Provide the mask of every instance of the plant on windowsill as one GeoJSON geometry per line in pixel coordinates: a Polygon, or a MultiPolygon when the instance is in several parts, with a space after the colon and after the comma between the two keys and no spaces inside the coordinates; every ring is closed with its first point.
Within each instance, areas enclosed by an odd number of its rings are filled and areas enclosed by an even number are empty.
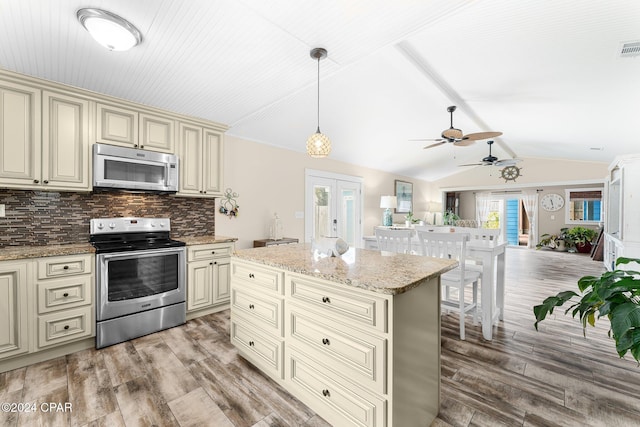
{"type": "Polygon", "coordinates": [[[607,315],[610,321],[609,335],[614,339],[617,352],[621,358],[629,351],[640,367],[640,271],[618,269],[618,265],[633,263],[640,265],[640,259],[636,259],[620,257],[616,261],[616,269],[603,273],[600,277],[590,276],[584,276],[578,280],[578,288],[583,295],[579,295],[573,291],[563,291],[554,296],[546,298],[541,305],[537,305],[533,309],[536,320],[534,326],[538,331],[538,324],[554,311],[554,307],[559,307],[569,301],[573,303],[564,313],[571,313],[574,318],[579,315],[585,337],[587,324],[594,326],[597,319],[607,315]],[[575,297],[580,297],[578,301],[571,299],[575,297]]]}

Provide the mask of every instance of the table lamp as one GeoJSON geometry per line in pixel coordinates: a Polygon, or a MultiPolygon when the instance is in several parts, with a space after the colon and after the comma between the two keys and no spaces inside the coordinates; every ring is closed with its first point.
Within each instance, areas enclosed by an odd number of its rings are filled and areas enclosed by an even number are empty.
{"type": "Polygon", "coordinates": [[[393,220],[392,213],[391,209],[395,209],[397,206],[397,196],[381,196],[380,207],[385,209],[383,216],[383,220],[382,222],[383,226],[390,226],[393,224],[393,220]]]}

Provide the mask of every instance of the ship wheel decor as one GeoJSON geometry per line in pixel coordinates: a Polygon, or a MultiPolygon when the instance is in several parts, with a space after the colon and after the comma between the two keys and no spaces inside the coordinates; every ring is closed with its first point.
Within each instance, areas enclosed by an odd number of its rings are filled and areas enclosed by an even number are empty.
{"type": "Polygon", "coordinates": [[[500,171],[501,175],[501,178],[505,180],[505,183],[509,181],[513,181],[515,182],[517,178],[521,176],[520,172],[521,170],[522,169],[516,166],[507,166],[500,171]]]}
{"type": "Polygon", "coordinates": [[[239,193],[233,192],[231,188],[227,188],[221,200],[219,210],[221,214],[227,215],[230,219],[238,216],[239,206],[236,200],[239,196],[239,193]]]}

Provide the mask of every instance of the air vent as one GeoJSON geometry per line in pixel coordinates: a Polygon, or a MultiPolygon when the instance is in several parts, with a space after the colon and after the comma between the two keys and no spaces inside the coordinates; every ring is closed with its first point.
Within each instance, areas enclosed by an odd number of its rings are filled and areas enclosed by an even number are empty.
{"type": "Polygon", "coordinates": [[[620,57],[631,57],[640,56],[640,41],[634,41],[632,42],[625,42],[621,44],[620,57]]]}

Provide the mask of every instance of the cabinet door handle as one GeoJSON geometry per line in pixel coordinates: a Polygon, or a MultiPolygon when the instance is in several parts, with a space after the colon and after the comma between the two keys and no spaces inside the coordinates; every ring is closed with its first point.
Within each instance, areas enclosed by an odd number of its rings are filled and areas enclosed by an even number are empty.
{"type": "Polygon", "coordinates": [[[213,265],[215,263],[211,262],[210,261],[209,265],[213,265]]]}
{"type": "Polygon", "coordinates": [[[206,191],[203,191],[203,194],[206,194],[206,191]]]}
{"type": "Polygon", "coordinates": [[[213,264],[216,265],[217,265],[217,261],[214,261],[213,264]]]}
{"type": "Polygon", "coordinates": [[[68,264],[67,266],[66,264],[63,268],[64,270],[68,270],[69,268],[68,264]]]}
{"type": "Polygon", "coordinates": [[[65,296],[65,298],[69,296],[69,295],[66,291],[63,295],[64,298],[65,296]]]}
{"type": "Polygon", "coordinates": [[[43,184],[47,184],[50,182],[47,180],[42,181],[45,183],[43,184]]]}
{"type": "Polygon", "coordinates": [[[249,341],[249,346],[254,346],[254,341],[249,341]]]}
{"type": "Polygon", "coordinates": [[[134,144],[134,148],[138,148],[138,144],[134,144]]]}
{"type": "Polygon", "coordinates": [[[249,304],[249,309],[253,309],[256,307],[252,304],[249,304]]]}
{"type": "Polygon", "coordinates": [[[144,145],[140,145],[140,148],[144,148],[144,145]]]}
{"type": "Polygon", "coordinates": [[[253,273],[249,273],[249,278],[255,278],[254,274],[253,273]]]}
{"type": "Polygon", "coordinates": [[[330,303],[331,302],[329,297],[322,297],[322,302],[326,303],[330,303]]]}
{"type": "Polygon", "coordinates": [[[68,330],[70,328],[69,325],[65,325],[64,328],[66,330],[68,330]]]}
{"type": "Polygon", "coordinates": [[[36,179],[32,181],[37,184],[38,182],[39,184],[39,180],[36,179]]]}
{"type": "Polygon", "coordinates": [[[212,251],[211,254],[215,254],[215,251],[212,251]]]}
{"type": "Polygon", "coordinates": [[[326,389],[322,390],[322,392],[323,396],[328,397],[330,397],[330,393],[328,389],[326,389]]]}
{"type": "Polygon", "coordinates": [[[330,340],[327,338],[323,338],[322,341],[323,344],[326,345],[330,345],[330,340]]]}

